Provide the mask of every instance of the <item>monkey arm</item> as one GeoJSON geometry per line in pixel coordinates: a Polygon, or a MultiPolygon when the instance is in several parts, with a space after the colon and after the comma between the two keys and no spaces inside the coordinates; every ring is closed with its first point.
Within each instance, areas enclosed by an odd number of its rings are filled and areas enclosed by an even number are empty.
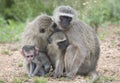
{"type": "Polygon", "coordinates": [[[61,53],[57,53],[60,54],[56,56],[58,56],[55,64],[55,71],[54,76],[55,78],[60,77],[63,75],[64,65],[64,55],[61,53]]]}
{"type": "Polygon", "coordinates": [[[83,49],[80,49],[80,48],[73,45],[69,45],[66,50],[65,59],[65,66],[66,74],[69,78],[73,78],[77,73],[79,68],[83,62],[85,58],[85,55],[84,57],[85,53],[84,55],[81,50],[83,49]]]}
{"type": "Polygon", "coordinates": [[[32,62],[30,64],[30,68],[29,75],[31,78],[33,71],[34,73],[35,68],[35,64],[32,62]]]}
{"type": "Polygon", "coordinates": [[[36,69],[35,67],[33,74],[32,72],[32,76],[35,76],[38,72],[40,68],[41,70],[41,65],[40,64],[36,64],[36,69]]]}

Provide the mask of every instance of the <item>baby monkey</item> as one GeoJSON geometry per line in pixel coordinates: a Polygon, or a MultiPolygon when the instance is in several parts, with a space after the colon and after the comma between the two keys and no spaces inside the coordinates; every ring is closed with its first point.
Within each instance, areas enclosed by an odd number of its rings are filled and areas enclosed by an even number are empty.
{"type": "Polygon", "coordinates": [[[23,46],[21,54],[24,56],[25,60],[24,65],[27,67],[28,71],[30,77],[37,75],[43,76],[44,75],[49,72],[50,68],[51,65],[46,53],[44,51],[40,51],[39,48],[38,48],[33,45],[26,45],[24,46],[23,46]]]}
{"type": "Polygon", "coordinates": [[[53,33],[49,36],[48,41],[48,46],[47,47],[48,51],[48,55],[50,58],[51,63],[53,67],[53,70],[56,70],[54,72],[54,76],[55,78],[60,77],[63,75],[64,65],[64,57],[66,49],[69,44],[69,42],[65,33],[62,31],[56,28],[57,27],[56,23],[53,23],[51,27],[51,31],[53,31],[53,33]]]}

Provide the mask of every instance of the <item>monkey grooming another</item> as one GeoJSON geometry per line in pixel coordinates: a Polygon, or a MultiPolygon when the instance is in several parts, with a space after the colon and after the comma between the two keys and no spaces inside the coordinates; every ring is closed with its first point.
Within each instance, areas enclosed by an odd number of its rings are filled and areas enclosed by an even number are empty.
{"type": "Polygon", "coordinates": [[[37,16],[34,20],[27,24],[26,28],[25,29],[22,34],[22,47],[25,45],[34,45],[38,47],[40,49],[45,50],[45,49],[47,45],[47,40],[48,36],[52,33],[48,30],[50,25],[51,25],[52,21],[51,17],[47,15],[44,14],[42,15],[37,16]]]}
{"type": "Polygon", "coordinates": [[[67,46],[68,48],[69,43],[67,37],[64,33],[63,31],[57,30],[56,32],[56,27],[57,27],[55,23],[53,23],[52,29],[55,31],[49,36],[48,41],[48,47],[47,45],[48,55],[49,57],[54,70],[54,77],[56,78],[57,77],[61,77],[63,75],[64,65],[64,57],[67,46]]]}
{"type": "Polygon", "coordinates": [[[41,76],[42,76],[49,72],[50,68],[51,65],[49,60],[45,52],[41,51],[38,51],[40,50],[36,47],[32,45],[25,45],[24,47],[23,45],[22,51],[23,52],[21,52],[24,57],[26,61],[24,62],[27,62],[23,64],[27,66],[25,67],[27,67],[29,71],[29,75],[30,77],[34,76],[38,74],[41,76]]]}
{"type": "MultiPolygon", "coordinates": [[[[65,59],[65,66],[66,76],[72,79],[74,78],[76,74],[83,75],[90,75],[92,77],[92,81],[96,80],[98,76],[96,69],[96,68],[100,53],[100,47],[99,42],[94,30],[89,26],[85,23],[81,21],[77,18],[77,15],[76,10],[69,6],[60,6],[55,9],[53,14],[53,18],[58,27],[57,28],[63,31],[67,36],[68,40],[70,44],[67,48],[65,54],[64,61],[65,59]]],[[[58,77],[60,74],[59,72],[58,77]]],[[[57,51],[56,52],[57,54],[57,51]]]]}
{"type": "MultiPolygon", "coordinates": [[[[26,28],[25,29],[22,34],[22,39],[20,40],[22,40],[21,44],[22,48],[24,45],[34,45],[40,49],[44,51],[46,51],[47,43],[48,43],[47,40],[48,36],[52,33],[48,30],[50,25],[51,25],[52,21],[51,17],[47,15],[44,14],[42,15],[37,16],[34,20],[27,24],[26,28]]],[[[25,68],[27,63],[29,63],[25,60],[24,60],[23,65],[25,68]]],[[[30,69],[26,68],[26,71],[29,72],[29,70],[30,69]]]]}

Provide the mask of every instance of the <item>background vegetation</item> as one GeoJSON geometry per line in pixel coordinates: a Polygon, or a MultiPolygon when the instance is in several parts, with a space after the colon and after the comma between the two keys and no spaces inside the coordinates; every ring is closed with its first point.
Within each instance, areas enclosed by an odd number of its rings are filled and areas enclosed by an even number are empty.
{"type": "Polygon", "coordinates": [[[42,13],[47,13],[48,15],[52,15],[52,13],[55,7],[61,5],[69,5],[76,9],[78,12],[79,18],[83,20],[89,24],[97,30],[98,27],[104,24],[108,24],[107,23],[111,24],[115,24],[119,25],[120,23],[120,0],[0,0],[0,43],[10,42],[14,42],[19,40],[20,39],[20,35],[24,28],[26,23],[26,21],[30,21],[42,13]]]}

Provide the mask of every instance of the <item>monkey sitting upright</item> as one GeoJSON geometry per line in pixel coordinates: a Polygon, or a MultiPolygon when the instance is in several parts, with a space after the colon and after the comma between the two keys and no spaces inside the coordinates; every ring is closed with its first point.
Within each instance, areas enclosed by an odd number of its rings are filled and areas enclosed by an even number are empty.
{"type": "MultiPolygon", "coordinates": [[[[66,49],[65,58],[64,56],[65,65],[65,69],[66,75],[67,77],[72,79],[74,78],[76,74],[83,75],[90,75],[91,77],[91,82],[92,82],[98,78],[98,74],[97,73],[96,68],[100,53],[100,47],[98,39],[94,30],[89,26],[88,25],[77,18],[77,14],[75,9],[69,6],[60,6],[55,9],[53,14],[53,18],[58,27],[56,28],[61,30],[66,34],[70,44],[66,49]]],[[[59,75],[61,74],[60,72],[59,75]]]]}
{"type": "Polygon", "coordinates": [[[39,51],[39,49],[33,45],[25,45],[24,47],[23,45],[22,51],[23,52],[21,52],[24,57],[26,61],[24,62],[27,62],[23,64],[26,65],[27,68],[29,72],[28,71],[30,78],[31,76],[40,75],[42,76],[49,72],[50,68],[51,65],[49,60],[45,52],[41,51],[39,51]]]}
{"type": "Polygon", "coordinates": [[[53,71],[55,68],[54,74],[55,79],[57,77],[61,77],[59,76],[63,75],[64,65],[64,56],[66,49],[69,44],[69,42],[67,38],[66,34],[64,34],[64,32],[57,29],[55,28],[57,27],[56,23],[53,23],[52,27],[51,27],[53,31],[53,33],[49,36],[48,41],[48,47],[47,45],[48,55],[49,57],[52,65],[53,67],[53,71]],[[61,73],[60,75],[58,74],[61,73]]]}

